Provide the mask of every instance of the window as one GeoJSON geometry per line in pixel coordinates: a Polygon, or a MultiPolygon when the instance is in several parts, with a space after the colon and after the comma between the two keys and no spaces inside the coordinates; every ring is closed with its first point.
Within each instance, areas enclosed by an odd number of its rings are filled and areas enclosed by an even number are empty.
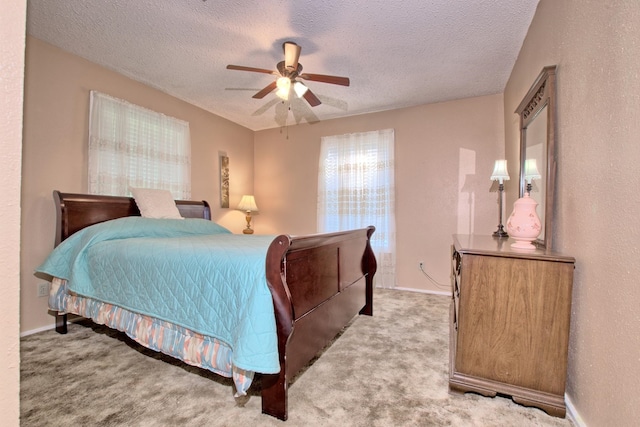
{"type": "Polygon", "coordinates": [[[371,244],[379,267],[373,282],[379,287],[395,287],[395,222],[394,169],[394,129],[378,131],[325,137],[321,139],[318,187],[318,231],[323,232],[337,231],[374,225],[376,230],[372,237],[371,244]]]}
{"type": "Polygon", "coordinates": [[[189,199],[191,195],[190,176],[190,136],[188,123],[126,102],[95,91],[91,91],[90,102],[89,145],[89,193],[120,196],[129,195],[129,187],[152,188],[169,190],[176,199],[189,199]]]}

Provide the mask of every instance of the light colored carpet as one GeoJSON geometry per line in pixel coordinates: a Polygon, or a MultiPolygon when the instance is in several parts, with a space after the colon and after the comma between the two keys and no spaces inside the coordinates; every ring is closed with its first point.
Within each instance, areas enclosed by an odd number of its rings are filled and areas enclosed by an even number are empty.
{"type": "Polygon", "coordinates": [[[93,324],[71,324],[67,336],[48,331],[23,338],[21,342],[21,426],[368,426],[571,426],[569,420],[551,417],[539,409],[523,407],[506,398],[489,398],[470,393],[462,395],[448,393],[448,371],[449,297],[390,290],[376,290],[374,297],[374,317],[358,316],[337,340],[296,379],[289,389],[289,420],[285,423],[261,413],[259,392],[255,391],[246,402],[236,402],[231,381],[186,365],[137,345],[121,334],[93,324]]]}

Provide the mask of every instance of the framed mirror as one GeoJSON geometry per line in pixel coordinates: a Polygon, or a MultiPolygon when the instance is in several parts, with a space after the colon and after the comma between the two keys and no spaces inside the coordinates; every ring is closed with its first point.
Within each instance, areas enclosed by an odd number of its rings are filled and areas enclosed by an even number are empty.
{"type": "Polygon", "coordinates": [[[527,177],[534,177],[531,181],[530,196],[538,203],[537,212],[541,222],[542,230],[536,242],[536,246],[552,249],[554,195],[556,166],[555,153],[555,90],[556,66],[546,66],[541,72],[525,96],[515,112],[520,115],[520,187],[519,194],[521,198],[527,190],[527,177]],[[533,165],[537,167],[539,174],[535,174],[533,165]]]}

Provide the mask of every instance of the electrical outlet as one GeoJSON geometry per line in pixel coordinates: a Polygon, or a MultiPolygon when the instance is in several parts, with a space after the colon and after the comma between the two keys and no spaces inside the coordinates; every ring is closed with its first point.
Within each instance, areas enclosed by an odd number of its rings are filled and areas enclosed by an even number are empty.
{"type": "Polygon", "coordinates": [[[39,283],[37,289],[37,296],[40,297],[47,297],[49,294],[49,284],[47,283],[39,283]]]}

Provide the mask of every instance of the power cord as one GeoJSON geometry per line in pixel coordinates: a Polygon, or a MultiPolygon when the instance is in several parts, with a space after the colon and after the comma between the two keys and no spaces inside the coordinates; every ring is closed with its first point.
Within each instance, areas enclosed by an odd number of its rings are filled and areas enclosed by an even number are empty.
{"type": "Polygon", "coordinates": [[[422,273],[434,284],[439,288],[442,289],[449,291],[451,290],[451,286],[444,285],[440,283],[437,281],[427,273],[424,269],[424,264],[423,262],[419,262],[419,268],[422,273]]]}

